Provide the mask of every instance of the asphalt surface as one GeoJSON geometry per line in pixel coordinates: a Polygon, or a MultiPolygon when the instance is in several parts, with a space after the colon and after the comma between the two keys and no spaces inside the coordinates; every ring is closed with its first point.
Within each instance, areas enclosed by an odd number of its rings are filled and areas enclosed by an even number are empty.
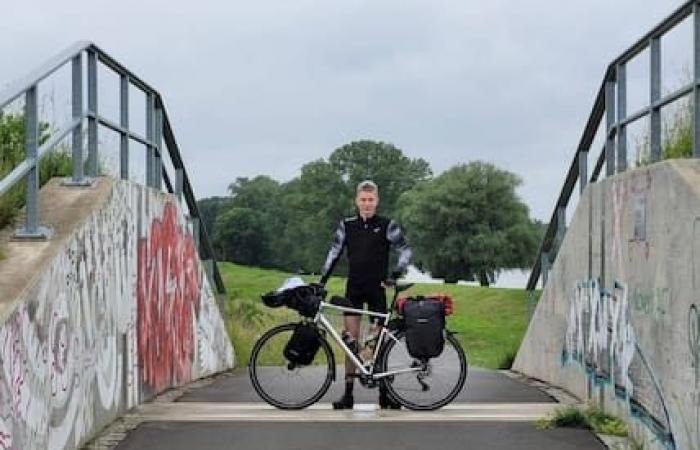
{"type": "MultiPolygon", "coordinates": [[[[591,432],[579,429],[564,429],[538,430],[529,419],[508,419],[509,411],[527,411],[553,407],[553,399],[540,391],[497,372],[471,368],[464,390],[448,408],[419,415],[412,411],[333,411],[327,404],[342,392],[342,382],[337,382],[322,401],[310,409],[295,411],[277,410],[261,402],[251,385],[246,371],[241,371],[184,395],[175,403],[163,405],[144,405],[142,423],[115,448],[119,450],[132,449],[242,449],[247,450],[270,449],[336,450],[373,448],[455,450],[460,449],[581,450],[605,448],[591,432]],[[490,410],[504,413],[503,418],[482,414],[490,410]]],[[[378,392],[357,386],[355,394],[356,405],[372,409],[378,392]]]]}
{"type": "MultiPolygon", "coordinates": [[[[476,368],[470,368],[464,388],[453,402],[505,402],[509,403],[526,402],[531,403],[554,402],[552,398],[540,391],[510,378],[498,372],[476,368]]],[[[193,392],[184,395],[177,401],[186,402],[253,402],[262,401],[253,388],[246,370],[238,370],[235,376],[227,378],[193,392]]],[[[355,403],[371,403],[377,401],[378,389],[366,389],[356,382],[354,393],[355,403]]],[[[344,386],[342,378],[342,367],[338,366],[337,372],[340,376],[320,401],[329,403],[343,395],[344,386]]]]}
{"type": "Polygon", "coordinates": [[[574,429],[537,430],[531,423],[488,422],[438,423],[287,423],[236,423],[151,422],[142,424],[117,446],[117,450],[148,449],[156,450],[213,449],[272,450],[285,449],[316,450],[361,450],[381,448],[389,449],[444,450],[484,449],[501,450],[568,450],[605,449],[589,431],[574,429]]]}

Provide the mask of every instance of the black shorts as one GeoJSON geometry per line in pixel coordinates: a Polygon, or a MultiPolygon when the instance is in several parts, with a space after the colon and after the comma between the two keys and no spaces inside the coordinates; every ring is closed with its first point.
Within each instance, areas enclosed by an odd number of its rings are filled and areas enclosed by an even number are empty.
{"type": "MultiPolygon", "coordinates": [[[[359,287],[347,286],[346,291],[346,297],[352,304],[354,309],[363,309],[366,302],[367,306],[367,309],[372,312],[383,313],[387,312],[385,289],[378,285],[375,287],[359,287]]],[[[372,323],[376,322],[383,323],[383,319],[375,317],[368,316],[372,323]]],[[[351,316],[358,316],[361,315],[357,313],[345,312],[344,315],[351,316]]]]}

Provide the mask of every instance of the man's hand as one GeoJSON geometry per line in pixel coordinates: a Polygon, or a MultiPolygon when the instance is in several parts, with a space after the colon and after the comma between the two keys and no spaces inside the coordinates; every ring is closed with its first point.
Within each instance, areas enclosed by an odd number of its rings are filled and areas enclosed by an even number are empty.
{"type": "Polygon", "coordinates": [[[398,279],[402,276],[402,273],[398,271],[394,271],[389,278],[381,282],[380,281],[380,286],[385,289],[390,287],[394,287],[397,283],[398,279]]]}
{"type": "MultiPolygon", "coordinates": [[[[316,283],[312,282],[313,283],[309,283],[309,286],[313,288],[317,293],[325,293],[325,283],[321,282],[316,283]]],[[[324,295],[325,297],[325,294],[321,294],[324,295]]]]}

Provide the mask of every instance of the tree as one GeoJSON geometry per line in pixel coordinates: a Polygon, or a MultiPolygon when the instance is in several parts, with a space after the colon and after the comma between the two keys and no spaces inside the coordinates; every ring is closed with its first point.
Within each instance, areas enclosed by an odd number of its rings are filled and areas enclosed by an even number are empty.
{"type": "MultiPolygon", "coordinates": [[[[299,176],[282,184],[266,176],[251,178],[237,178],[229,187],[230,197],[205,199],[199,202],[203,221],[213,238],[213,245],[220,258],[239,261],[252,259],[250,251],[264,252],[258,264],[290,271],[318,272],[323,264],[334,230],[341,219],[354,213],[354,190],[357,183],[366,178],[373,178],[380,186],[380,213],[391,215],[400,194],[409,189],[418,181],[427,179],[431,173],[427,162],[421,159],[411,160],[392,144],[369,141],[357,141],[335,150],[328,161],[321,159],[304,164],[299,176]],[[244,219],[242,211],[219,221],[223,214],[234,208],[249,210],[244,219]],[[252,226],[254,222],[259,229],[255,234],[239,227],[252,226]],[[251,236],[265,240],[265,246],[255,246],[251,236]],[[239,232],[245,235],[246,239],[233,238],[239,232]],[[258,212],[254,216],[250,211],[258,212]]],[[[346,269],[341,262],[335,272],[342,275],[346,269]]]]}
{"type": "Polygon", "coordinates": [[[264,213],[248,208],[241,208],[233,207],[221,214],[216,220],[213,233],[213,239],[216,243],[222,259],[242,264],[265,267],[270,265],[269,238],[264,222],[265,220],[264,213]]]}
{"type": "Polygon", "coordinates": [[[394,214],[396,203],[400,195],[413,187],[416,183],[428,179],[432,174],[429,164],[423,159],[411,159],[405,156],[402,151],[392,144],[367,140],[361,140],[347,144],[333,151],[329,158],[329,163],[340,176],[345,183],[348,198],[352,198],[357,184],[366,179],[371,179],[379,186],[380,194],[380,213],[390,216],[394,214]]]}
{"type": "Polygon", "coordinates": [[[515,190],[522,182],[516,175],[499,169],[490,163],[474,162],[453,167],[431,181],[421,183],[401,196],[398,207],[399,216],[407,231],[408,238],[414,250],[415,260],[430,271],[432,275],[453,283],[460,279],[477,280],[485,287],[494,282],[499,272],[505,269],[528,267],[538,244],[540,227],[529,219],[527,206],[518,198],[515,190]]]}
{"type": "Polygon", "coordinates": [[[232,198],[232,206],[251,208],[260,211],[273,212],[279,208],[280,183],[269,177],[264,175],[259,175],[252,179],[245,177],[240,177],[230,184],[228,188],[232,198]]]}
{"type": "MultiPolygon", "coordinates": [[[[230,197],[211,197],[197,201],[198,208],[202,224],[209,233],[210,235],[213,234],[216,220],[222,213],[232,207],[230,197]]],[[[217,253],[217,259],[221,258],[217,253]]]]}
{"type": "Polygon", "coordinates": [[[321,159],[304,165],[298,178],[289,184],[289,194],[284,198],[289,220],[285,235],[286,242],[295,248],[288,254],[294,257],[291,268],[316,273],[320,271],[334,231],[339,221],[353,212],[352,198],[347,193],[347,187],[340,175],[329,163],[321,159]]]}
{"type": "Polygon", "coordinates": [[[214,197],[198,201],[202,221],[212,238],[212,245],[218,259],[234,261],[243,264],[256,265],[264,267],[276,267],[273,240],[280,234],[284,224],[281,215],[281,185],[269,177],[260,175],[252,179],[240,177],[228,186],[231,197],[214,197]]]}

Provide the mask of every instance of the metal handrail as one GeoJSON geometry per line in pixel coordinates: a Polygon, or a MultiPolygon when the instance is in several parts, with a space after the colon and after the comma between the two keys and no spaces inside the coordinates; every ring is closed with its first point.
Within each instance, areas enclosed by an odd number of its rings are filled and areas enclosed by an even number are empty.
{"type": "Polygon", "coordinates": [[[592,109],[568,171],[550,221],[537,253],[526,287],[528,291],[534,290],[542,276],[544,286],[547,268],[542,266],[553,262],[566,229],[564,215],[577,181],[582,193],[586,185],[597,181],[605,164],[607,176],[626,170],[626,144],[620,145],[619,140],[626,142],[625,130],[630,123],[650,115],[650,135],[652,146],[652,161],[660,160],[660,112],[661,108],[687,95],[692,95],[694,104],[693,156],[700,159],[700,72],[700,8],[698,0],[689,0],[677,9],[611,62],[607,67],[600,87],[597,92],[592,109]],[[660,39],[668,32],[692,14],[694,21],[693,50],[694,64],[694,78],[692,82],[664,96],[660,96],[660,39]],[[630,114],[626,114],[626,81],[625,68],[627,63],[647,48],[651,48],[650,105],[630,114]],[[606,143],[598,157],[592,175],[588,179],[587,156],[604,116],[611,116],[606,119],[606,143]],[[625,159],[624,165],[620,168],[615,162],[625,159]],[[617,96],[615,99],[615,87],[617,87],[617,96]]]}
{"type": "Polygon", "coordinates": [[[67,136],[73,132],[73,178],[70,184],[87,185],[91,181],[82,174],[82,132],[83,121],[88,120],[88,147],[91,176],[97,176],[97,124],[102,125],[120,134],[122,140],[120,169],[122,178],[128,178],[129,141],[133,140],[147,146],[147,185],[159,189],[164,180],[167,192],[184,196],[193,225],[194,238],[202,261],[212,260],[211,267],[206,271],[219,294],[225,294],[225,289],[208,234],[202,223],[194,194],[167,113],[161,94],[92,42],[78,41],[24,77],[16,81],[0,92],[0,110],[22,96],[26,95],[25,110],[27,156],[12,171],[0,180],[0,196],[27,176],[28,183],[26,208],[27,214],[25,227],[17,232],[17,237],[44,238],[50,236],[50,231],[38,226],[38,165],[41,158],[53,150],[67,136]],[[73,116],[71,121],[38,147],[38,112],[36,106],[36,93],[38,84],[69,63],[73,62],[73,116]],[[97,62],[103,63],[121,78],[121,115],[119,124],[99,115],[97,108],[97,62]],[[141,136],[128,128],[128,85],[133,85],[145,93],[147,98],[147,136],[141,136]],[[84,110],[82,102],[82,54],[88,54],[88,109],[84,110]],[[173,165],[176,179],[174,185],[161,161],[162,156],[161,137],[173,165]]]}

